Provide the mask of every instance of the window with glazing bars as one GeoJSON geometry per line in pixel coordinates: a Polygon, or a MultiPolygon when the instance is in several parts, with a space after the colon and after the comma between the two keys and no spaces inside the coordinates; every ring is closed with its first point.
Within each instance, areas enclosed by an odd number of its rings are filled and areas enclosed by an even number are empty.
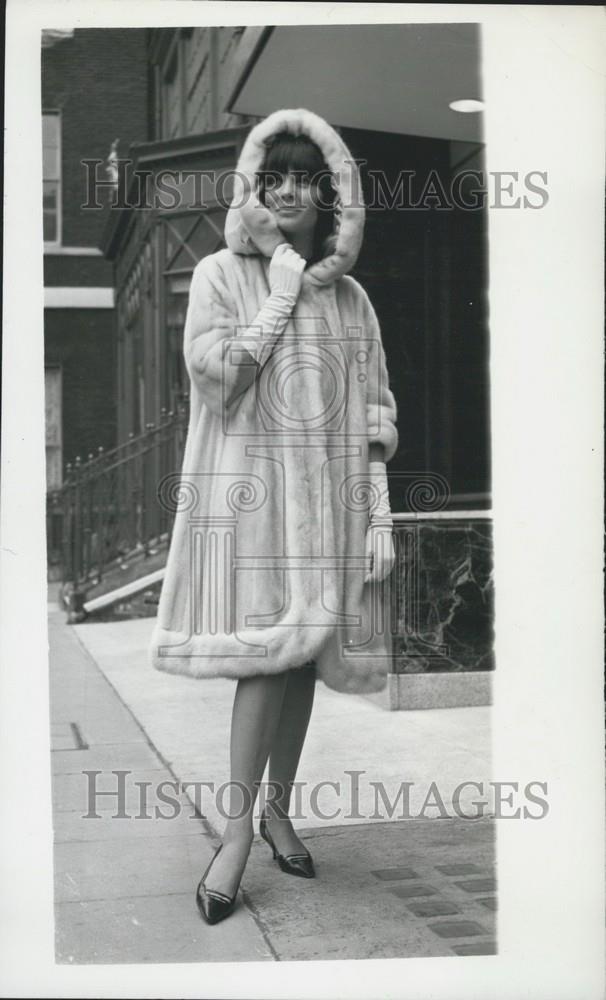
{"type": "Polygon", "coordinates": [[[43,237],[45,243],[59,244],[61,239],[61,156],[60,131],[60,115],[56,112],[44,112],[42,117],[43,133],[43,237]]]}

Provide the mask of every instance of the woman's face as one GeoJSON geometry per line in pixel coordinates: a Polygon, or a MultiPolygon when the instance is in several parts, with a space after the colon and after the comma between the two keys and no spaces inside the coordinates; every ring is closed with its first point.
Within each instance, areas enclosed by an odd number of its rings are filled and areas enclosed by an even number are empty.
{"type": "Polygon", "coordinates": [[[274,217],[280,230],[286,234],[293,234],[314,231],[318,216],[318,196],[317,185],[312,184],[300,174],[290,172],[283,175],[273,175],[267,179],[265,193],[265,204],[274,217]]]}

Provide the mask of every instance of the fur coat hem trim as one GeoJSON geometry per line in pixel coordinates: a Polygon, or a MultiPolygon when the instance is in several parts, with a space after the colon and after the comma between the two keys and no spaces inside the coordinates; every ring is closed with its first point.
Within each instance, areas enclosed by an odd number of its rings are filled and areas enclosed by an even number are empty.
{"type": "MultiPolygon", "coordinates": [[[[303,667],[315,662],[313,654],[304,648],[302,641],[309,629],[304,627],[288,631],[288,636],[280,656],[256,655],[252,656],[243,651],[247,643],[234,637],[234,650],[232,655],[212,649],[207,636],[197,637],[166,629],[156,623],[149,649],[150,666],[164,673],[186,676],[196,679],[234,679],[263,675],[268,676],[303,667]],[[292,643],[298,648],[298,652],[290,648],[292,643]]],[[[340,693],[360,694],[381,692],[387,684],[387,669],[376,666],[369,671],[366,657],[357,664],[352,656],[352,664],[345,669],[325,671],[321,663],[318,667],[318,679],[323,680],[327,687],[340,693]]],[[[224,636],[220,649],[225,650],[224,636]]]]}

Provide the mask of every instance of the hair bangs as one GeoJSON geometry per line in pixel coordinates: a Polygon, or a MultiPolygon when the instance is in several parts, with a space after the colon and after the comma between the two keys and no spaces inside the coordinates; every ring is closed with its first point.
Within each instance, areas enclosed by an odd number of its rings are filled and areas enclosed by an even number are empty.
{"type": "Polygon", "coordinates": [[[310,138],[304,135],[295,135],[289,132],[277,133],[267,152],[263,168],[263,173],[283,175],[290,173],[297,173],[308,179],[326,171],[327,167],[320,149],[310,138]]]}

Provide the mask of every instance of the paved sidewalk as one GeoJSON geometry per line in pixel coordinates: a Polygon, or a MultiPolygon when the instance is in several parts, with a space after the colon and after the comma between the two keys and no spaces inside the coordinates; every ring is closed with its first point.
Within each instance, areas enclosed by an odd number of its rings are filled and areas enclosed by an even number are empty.
{"type": "MultiPolygon", "coordinates": [[[[68,627],[64,613],[49,605],[57,947],[57,962],[182,962],[391,957],[495,953],[494,821],[489,818],[459,819],[453,811],[452,792],[462,781],[490,781],[489,708],[474,708],[390,713],[362,697],[336,694],[320,683],[301,767],[303,817],[295,824],[314,855],[318,878],[310,882],[284,875],[273,861],[267,845],[256,837],[242,884],[242,901],[231,919],[210,929],[201,919],[194,904],[194,888],[213,851],[223,826],[214,795],[202,788],[198,798],[166,785],[175,801],[170,807],[162,800],[160,782],[214,782],[215,789],[228,779],[228,739],[233,681],[199,681],[161,674],[147,667],[146,648],[154,619],[68,627]],[[383,809],[372,782],[381,782],[388,800],[397,803],[401,782],[410,782],[409,820],[383,809]],[[116,769],[123,772],[127,818],[115,818],[116,794],[88,799],[92,780],[98,792],[117,790],[116,769]],[[327,817],[309,815],[309,796],[320,781],[339,782],[339,787],[324,786],[316,802],[327,817]],[[423,806],[434,781],[443,804],[423,806]],[[358,771],[358,796],[353,800],[351,771],[358,771]],[[155,806],[172,820],[153,818],[155,806]]],[[[474,815],[473,803],[488,798],[469,788],[461,796],[461,808],[474,815]]]]}
{"type": "Polygon", "coordinates": [[[56,959],[58,963],[121,963],[255,960],[275,958],[260,926],[244,907],[218,927],[207,927],[196,910],[193,891],[215,848],[207,827],[194,813],[185,795],[178,796],[182,809],[170,823],[160,818],[136,819],[137,815],[152,815],[159,795],[149,794],[145,810],[141,810],[137,781],[152,781],[152,792],[161,781],[175,778],[129,711],[82,646],[73,629],[64,624],[64,615],[50,612],[49,621],[51,684],[51,730],[55,887],[56,959]],[[129,770],[125,811],[130,818],[116,818],[117,797],[97,798],[89,811],[89,777],[82,772],[99,770],[97,789],[116,790],[116,778],[112,769],[129,770]]]}

